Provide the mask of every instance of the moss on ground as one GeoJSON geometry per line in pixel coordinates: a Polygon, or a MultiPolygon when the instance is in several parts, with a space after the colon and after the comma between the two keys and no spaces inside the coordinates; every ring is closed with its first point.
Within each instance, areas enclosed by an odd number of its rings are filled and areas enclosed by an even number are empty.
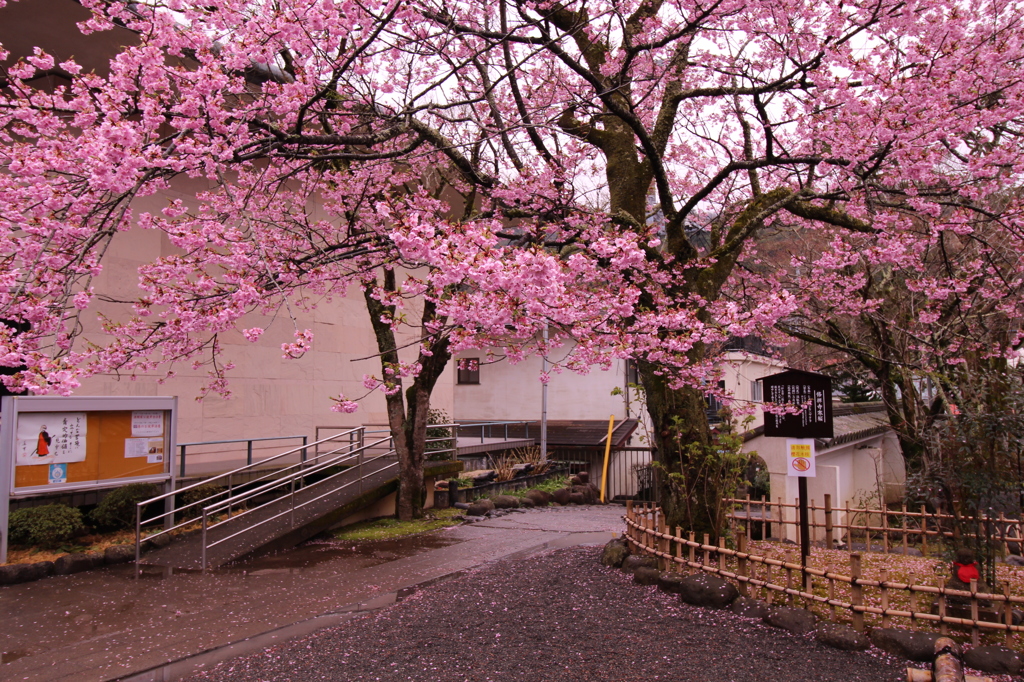
{"type": "Polygon", "coordinates": [[[462,514],[462,510],[454,509],[428,510],[423,518],[410,521],[402,521],[389,517],[356,523],[331,532],[330,536],[336,539],[348,541],[362,541],[389,540],[428,532],[462,523],[454,517],[462,514]]]}

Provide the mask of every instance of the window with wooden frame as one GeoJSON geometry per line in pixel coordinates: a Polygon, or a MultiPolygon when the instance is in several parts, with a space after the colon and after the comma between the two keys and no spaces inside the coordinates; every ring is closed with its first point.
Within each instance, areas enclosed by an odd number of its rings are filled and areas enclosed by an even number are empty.
{"type": "Polygon", "coordinates": [[[479,369],[480,365],[479,358],[463,358],[458,361],[457,382],[460,385],[464,384],[475,385],[480,383],[480,376],[479,369]]]}

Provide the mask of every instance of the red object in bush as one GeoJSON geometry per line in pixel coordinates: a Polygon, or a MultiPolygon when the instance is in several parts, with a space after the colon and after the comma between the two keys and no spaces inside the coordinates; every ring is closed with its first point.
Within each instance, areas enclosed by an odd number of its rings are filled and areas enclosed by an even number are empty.
{"type": "Polygon", "coordinates": [[[970,583],[970,581],[979,579],[980,575],[975,562],[968,564],[960,564],[954,562],[958,579],[965,583],[970,583]]]}

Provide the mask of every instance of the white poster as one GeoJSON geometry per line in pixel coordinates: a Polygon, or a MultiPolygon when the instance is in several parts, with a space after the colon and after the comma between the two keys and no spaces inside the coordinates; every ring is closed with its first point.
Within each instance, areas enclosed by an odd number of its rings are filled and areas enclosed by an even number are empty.
{"type": "Polygon", "coordinates": [[[87,421],[85,413],[19,413],[16,435],[16,465],[31,465],[80,462],[86,459],[86,433],[87,421]]]}
{"type": "Polygon", "coordinates": [[[131,431],[132,437],[154,437],[163,435],[163,423],[164,415],[162,411],[132,411],[131,418],[131,431]]]}
{"type": "Polygon", "coordinates": [[[805,477],[809,478],[816,477],[814,439],[787,439],[786,443],[787,455],[787,475],[793,477],[805,477]]]}
{"type": "Polygon", "coordinates": [[[164,442],[162,438],[127,438],[125,441],[125,447],[124,454],[125,458],[147,457],[147,463],[157,463],[163,461],[164,447],[164,442]]]}

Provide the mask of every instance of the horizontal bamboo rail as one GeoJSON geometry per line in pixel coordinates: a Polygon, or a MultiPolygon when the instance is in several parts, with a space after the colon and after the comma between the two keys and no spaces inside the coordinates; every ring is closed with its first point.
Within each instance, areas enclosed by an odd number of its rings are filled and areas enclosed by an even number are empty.
{"type": "MultiPolygon", "coordinates": [[[[823,540],[830,548],[835,540],[844,538],[852,544],[859,536],[870,550],[873,539],[880,541],[883,551],[888,552],[895,547],[902,546],[906,551],[912,537],[916,540],[914,544],[926,552],[929,543],[954,537],[955,515],[939,512],[929,512],[923,504],[918,511],[913,511],[904,504],[900,510],[863,507],[832,507],[830,495],[825,495],[824,505],[819,506],[814,499],[808,502],[811,541],[823,540]]],[[[732,526],[743,523],[748,541],[756,524],[792,526],[799,536],[798,499],[788,504],[780,497],[773,501],[767,498],[752,499],[749,495],[745,498],[725,498],[724,503],[733,508],[726,516],[732,526]]],[[[983,516],[969,521],[989,526],[999,543],[1004,554],[1024,554],[1024,521],[1001,514],[991,517],[983,516]]],[[[975,537],[974,533],[966,532],[963,537],[975,537]]]]}
{"type": "Polygon", "coordinates": [[[1013,625],[1013,606],[1024,604],[1024,597],[1009,594],[1007,587],[1002,593],[978,592],[976,581],[971,581],[971,591],[950,589],[945,587],[888,580],[884,572],[881,580],[861,576],[861,554],[850,553],[850,575],[747,552],[747,536],[737,535],[739,549],[710,544],[707,537],[700,543],[691,532],[685,539],[681,528],[676,527],[674,534],[670,533],[659,508],[652,505],[637,506],[628,501],[625,519],[627,539],[635,550],[656,557],[662,570],[696,569],[735,581],[743,594],[748,594],[751,588],[764,591],[767,602],[772,603],[776,594],[793,601],[801,600],[806,608],[815,605],[828,608],[833,618],[839,609],[848,612],[854,628],[864,631],[864,616],[878,616],[882,626],[888,626],[891,619],[907,619],[912,629],[919,623],[939,624],[944,635],[948,626],[970,629],[973,643],[978,644],[980,631],[1002,631],[1008,647],[1016,634],[1024,631],[1024,625],[1013,625]],[[920,598],[934,599],[937,613],[919,609],[920,598]],[[983,608],[1000,615],[1001,622],[981,619],[980,612],[983,608]],[[895,608],[891,603],[895,596],[909,598],[909,608],[895,608]],[[949,608],[966,608],[968,604],[971,617],[948,615],[949,608]],[[991,602],[991,608],[983,606],[984,602],[991,602]],[[841,590],[848,593],[844,599],[840,594],[841,590]],[[823,589],[815,591],[815,582],[823,589]]]}

